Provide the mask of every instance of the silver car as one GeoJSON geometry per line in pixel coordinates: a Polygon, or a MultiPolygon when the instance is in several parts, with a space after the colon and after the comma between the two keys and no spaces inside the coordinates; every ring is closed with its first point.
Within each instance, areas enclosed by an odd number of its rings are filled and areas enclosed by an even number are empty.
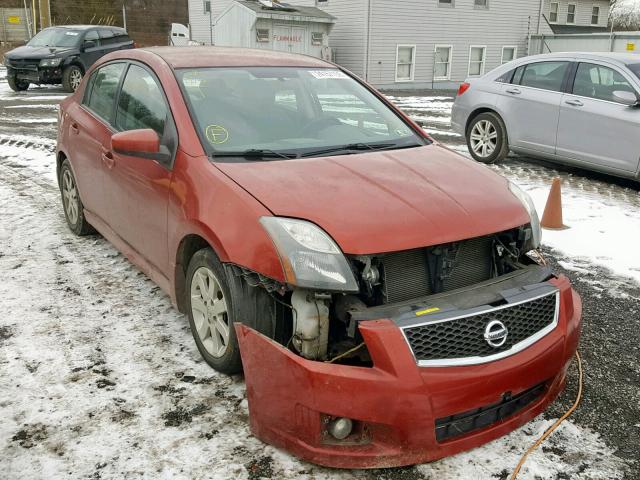
{"type": "Polygon", "coordinates": [[[527,57],[510,62],[478,78],[468,79],[461,85],[452,110],[452,127],[459,133],[465,136],[470,153],[477,161],[490,163],[502,160],[511,151],[561,163],[636,179],[640,178],[640,55],[609,53],[555,53],[527,57]]]}

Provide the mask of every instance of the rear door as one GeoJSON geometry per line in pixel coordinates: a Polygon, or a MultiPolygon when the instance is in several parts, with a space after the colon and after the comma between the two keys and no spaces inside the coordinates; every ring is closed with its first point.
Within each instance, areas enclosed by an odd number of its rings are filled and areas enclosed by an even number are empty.
{"type": "Polygon", "coordinates": [[[632,173],[637,172],[640,155],[640,109],[619,103],[613,96],[613,91],[629,91],[639,96],[629,75],[618,67],[601,62],[580,62],[577,67],[570,92],[564,95],[560,110],[560,116],[557,141],[557,154],[569,159],[632,173]]]}
{"type": "Polygon", "coordinates": [[[107,161],[104,145],[109,143],[113,130],[110,125],[113,121],[114,115],[114,107],[117,89],[125,68],[125,62],[107,64],[94,71],[88,81],[81,104],[76,102],[68,109],[69,141],[69,155],[84,206],[89,211],[104,220],[106,216],[103,183],[103,162],[107,161]]]}
{"type": "Polygon", "coordinates": [[[561,102],[570,64],[570,60],[555,60],[535,62],[519,66],[516,70],[511,83],[504,84],[501,89],[496,106],[502,115],[507,128],[510,146],[524,149],[545,154],[555,154],[556,136],[561,102]]]}
{"type": "MultiPolygon", "coordinates": [[[[153,160],[120,154],[110,151],[113,160],[105,172],[105,198],[108,205],[108,222],[113,230],[150,263],[166,275],[168,271],[167,228],[167,210],[171,178],[171,162],[163,164],[153,160]]],[[[164,93],[155,75],[145,66],[132,62],[127,71],[117,100],[115,126],[118,131],[125,131],[151,128],[160,136],[162,145],[175,155],[177,144],[177,132],[164,93]]]]}

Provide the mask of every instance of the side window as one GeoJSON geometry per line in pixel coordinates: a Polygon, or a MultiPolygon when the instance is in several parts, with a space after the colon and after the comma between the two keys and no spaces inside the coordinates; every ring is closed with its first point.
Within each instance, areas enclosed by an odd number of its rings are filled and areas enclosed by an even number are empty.
{"type": "Polygon", "coordinates": [[[559,92],[562,91],[563,82],[570,62],[555,61],[553,62],[540,62],[528,64],[525,68],[519,83],[520,85],[530,87],[559,92]]]}
{"type": "Polygon", "coordinates": [[[154,130],[162,137],[168,112],[166,103],[160,87],[150,73],[140,66],[131,65],[126,75],[119,98],[116,117],[116,128],[123,131],[149,128],[154,130]]]}
{"type": "Polygon", "coordinates": [[[100,68],[93,73],[89,81],[88,87],[89,93],[84,100],[84,104],[97,115],[109,123],[113,123],[114,108],[116,93],[124,68],[124,63],[113,63],[100,68]]]}
{"type": "Polygon", "coordinates": [[[516,69],[511,82],[513,84],[520,84],[526,67],[526,65],[522,65],[524,66],[520,66],[516,69]]]}
{"type": "Polygon", "coordinates": [[[599,65],[586,63],[580,63],[577,70],[573,86],[572,94],[597,99],[615,102],[613,95],[613,91],[626,91],[634,93],[636,92],[626,79],[617,71],[607,67],[599,65]]]}
{"type": "Polygon", "coordinates": [[[110,45],[114,43],[115,43],[114,33],[112,30],[108,29],[103,29],[99,31],[99,33],[101,40],[102,45],[110,45]]]}
{"type": "Polygon", "coordinates": [[[98,33],[96,30],[91,30],[86,33],[84,40],[86,46],[86,42],[94,42],[95,46],[99,46],[100,45],[100,41],[98,33]]]}

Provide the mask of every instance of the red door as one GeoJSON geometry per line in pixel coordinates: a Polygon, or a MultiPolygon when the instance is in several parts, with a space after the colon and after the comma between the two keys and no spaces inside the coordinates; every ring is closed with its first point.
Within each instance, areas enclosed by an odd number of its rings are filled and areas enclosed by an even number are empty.
{"type": "Polygon", "coordinates": [[[80,193],[85,209],[104,220],[106,215],[104,199],[103,177],[105,156],[103,146],[109,144],[113,130],[110,124],[113,118],[115,97],[120,79],[124,71],[125,63],[112,63],[98,69],[93,73],[88,84],[81,104],[73,102],[67,111],[68,116],[66,120],[68,127],[68,151],[80,193]]]}
{"type": "MultiPolygon", "coordinates": [[[[119,154],[111,151],[110,141],[105,147],[113,160],[105,170],[104,184],[106,205],[108,210],[107,221],[112,229],[142,257],[168,278],[169,264],[167,245],[167,210],[172,173],[170,159],[165,163],[151,159],[119,154]]],[[[117,102],[115,124],[117,131],[125,131],[150,128],[158,133],[166,150],[175,152],[176,135],[175,130],[164,95],[154,75],[144,67],[131,63],[125,76],[117,102]]]]}

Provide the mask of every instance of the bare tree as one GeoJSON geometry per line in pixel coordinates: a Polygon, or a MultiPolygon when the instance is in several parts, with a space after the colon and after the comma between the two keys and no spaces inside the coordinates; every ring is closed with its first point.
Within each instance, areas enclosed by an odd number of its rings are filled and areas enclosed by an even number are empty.
{"type": "Polygon", "coordinates": [[[615,31],[635,31],[640,30],[640,0],[611,0],[610,4],[609,19],[609,24],[615,31]]]}

